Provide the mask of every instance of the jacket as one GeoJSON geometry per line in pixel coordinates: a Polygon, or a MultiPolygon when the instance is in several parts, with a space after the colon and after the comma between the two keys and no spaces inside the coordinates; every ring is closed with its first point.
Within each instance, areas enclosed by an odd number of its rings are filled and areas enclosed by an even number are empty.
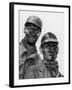
{"type": "Polygon", "coordinates": [[[29,44],[28,46],[27,42],[25,38],[20,42],[19,47],[19,79],[23,79],[23,75],[24,67],[24,63],[27,58],[32,58],[30,57],[35,58],[37,58],[35,57],[39,58],[39,56],[37,52],[35,44],[32,48],[29,44]]]}
{"type": "Polygon", "coordinates": [[[42,61],[40,60],[38,61],[40,62],[35,65],[30,66],[26,71],[24,78],[27,79],[40,78],[52,78],[59,77],[63,77],[63,75],[59,72],[58,67],[58,63],[56,62],[51,63],[53,64],[53,66],[51,65],[50,67],[50,63],[47,67],[46,64],[47,64],[46,61],[42,61]]]}

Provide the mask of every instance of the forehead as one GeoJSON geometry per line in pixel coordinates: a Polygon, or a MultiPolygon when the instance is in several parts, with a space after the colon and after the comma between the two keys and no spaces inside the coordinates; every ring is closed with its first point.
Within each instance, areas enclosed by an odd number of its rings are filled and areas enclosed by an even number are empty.
{"type": "Polygon", "coordinates": [[[35,25],[31,23],[27,23],[25,26],[26,28],[30,28],[40,30],[40,28],[35,25]]]}

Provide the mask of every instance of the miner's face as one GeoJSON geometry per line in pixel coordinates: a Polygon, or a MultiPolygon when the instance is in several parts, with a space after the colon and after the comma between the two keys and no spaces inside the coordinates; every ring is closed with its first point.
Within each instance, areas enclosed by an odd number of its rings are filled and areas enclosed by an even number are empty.
{"type": "Polygon", "coordinates": [[[56,44],[52,42],[53,43],[45,43],[43,46],[43,55],[46,60],[53,61],[57,58],[58,48],[57,44],[56,44]]]}
{"type": "Polygon", "coordinates": [[[28,42],[32,43],[36,43],[37,40],[40,35],[41,32],[39,28],[31,25],[32,26],[29,26],[25,27],[25,33],[27,37],[28,42]]]}

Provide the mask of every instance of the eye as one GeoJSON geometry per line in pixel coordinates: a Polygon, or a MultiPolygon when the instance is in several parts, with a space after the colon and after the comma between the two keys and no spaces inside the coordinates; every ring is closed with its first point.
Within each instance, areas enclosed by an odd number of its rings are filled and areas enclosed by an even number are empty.
{"type": "Polygon", "coordinates": [[[26,28],[30,31],[33,29],[30,28],[26,28]]]}

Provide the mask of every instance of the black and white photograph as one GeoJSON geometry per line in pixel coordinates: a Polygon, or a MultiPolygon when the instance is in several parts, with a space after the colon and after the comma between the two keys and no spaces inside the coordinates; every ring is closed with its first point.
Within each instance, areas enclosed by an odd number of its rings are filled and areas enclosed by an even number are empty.
{"type": "Polygon", "coordinates": [[[21,86],[37,86],[42,85],[40,86],[47,85],[66,84],[68,84],[70,83],[70,44],[70,6],[56,5],[38,4],[17,3],[12,3],[14,2],[10,3],[10,37],[12,41],[10,43],[11,50],[10,62],[10,87],[21,86]]]}

